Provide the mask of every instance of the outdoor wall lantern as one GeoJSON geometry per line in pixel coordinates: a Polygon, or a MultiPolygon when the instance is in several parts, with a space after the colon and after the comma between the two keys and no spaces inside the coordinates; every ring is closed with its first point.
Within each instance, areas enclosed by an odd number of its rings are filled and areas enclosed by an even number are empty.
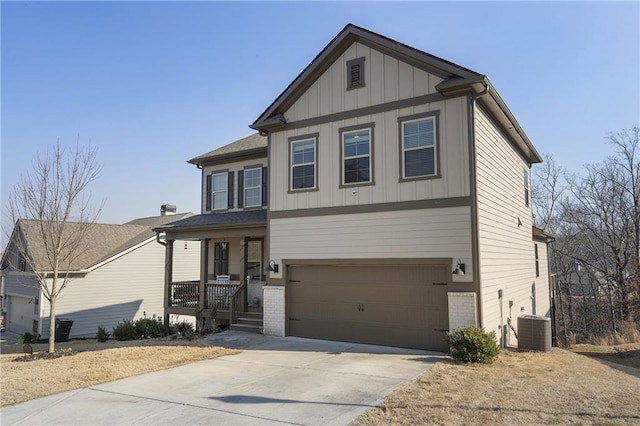
{"type": "Polygon", "coordinates": [[[458,262],[455,268],[452,272],[453,275],[465,275],[465,264],[458,260],[458,262]]]}
{"type": "Polygon", "coordinates": [[[272,260],[265,270],[265,272],[271,272],[278,273],[279,269],[279,265],[272,260]]]}

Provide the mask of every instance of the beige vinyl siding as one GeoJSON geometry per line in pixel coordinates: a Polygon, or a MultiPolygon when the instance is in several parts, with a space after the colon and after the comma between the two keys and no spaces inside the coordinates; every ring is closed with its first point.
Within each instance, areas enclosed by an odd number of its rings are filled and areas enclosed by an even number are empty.
{"type": "MultiPolygon", "coordinates": [[[[475,123],[477,170],[477,189],[479,252],[481,280],[482,326],[489,331],[496,331],[499,337],[500,312],[498,290],[503,289],[504,305],[504,325],[508,316],[516,323],[519,315],[532,314],[532,286],[535,280],[535,265],[534,248],[532,240],[532,216],[531,209],[525,205],[523,175],[524,170],[529,170],[529,165],[515,150],[505,137],[502,131],[495,126],[483,109],[476,104],[475,113],[475,123]],[[514,301],[511,310],[508,306],[509,301],[514,301]]],[[[539,296],[538,301],[538,310],[542,313],[545,302],[539,296]]],[[[542,285],[535,288],[541,290],[542,285]]]]}
{"type": "Polygon", "coordinates": [[[244,170],[245,166],[256,166],[258,165],[267,166],[267,158],[266,156],[262,158],[255,158],[248,160],[231,162],[223,164],[203,167],[201,177],[201,212],[204,213],[209,212],[206,208],[206,192],[207,188],[206,181],[208,175],[215,171],[226,170],[230,172],[234,172],[234,208],[230,211],[238,211],[238,171],[244,170]]]}
{"type": "Polygon", "coordinates": [[[466,112],[466,97],[452,99],[328,123],[271,134],[270,211],[371,204],[469,196],[468,116],[466,112]],[[401,182],[399,132],[398,118],[432,111],[439,111],[439,149],[438,155],[442,177],[401,182]],[[374,122],[373,135],[373,177],[376,184],[354,188],[348,187],[340,188],[341,182],[340,166],[341,160],[340,128],[374,122]],[[318,133],[317,154],[317,191],[289,192],[289,137],[318,133]]]}
{"type": "Polygon", "coordinates": [[[535,293],[536,315],[551,316],[549,279],[548,260],[547,244],[540,242],[535,242],[538,246],[539,276],[535,280],[535,293]]]}
{"type": "MultiPolygon", "coordinates": [[[[470,207],[452,207],[422,210],[409,210],[375,213],[336,215],[271,220],[270,258],[279,262],[283,259],[321,259],[344,258],[362,259],[381,258],[447,258],[460,259],[468,265],[468,269],[472,271],[470,207]]],[[[469,273],[468,280],[473,277],[469,273]]]]}
{"type": "Polygon", "coordinates": [[[374,105],[436,93],[435,86],[443,80],[439,77],[431,74],[356,42],[349,47],[312,85],[292,106],[285,114],[285,118],[290,122],[374,105]],[[361,57],[365,58],[364,65],[365,87],[347,91],[347,61],[361,57]]]}
{"type": "MultiPolygon", "coordinates": [[[[99,325],[103,325],[109,333],[122,319],[133,320],[143,317],[144,313],[149,317],[155,316],[163,317],[165,248],[154,240],[94,270],[83,277],[73,279],[61,294],[56,305],[56,318],[68,318],[74,321],[71,332],[71,337],[94,337],[99,325]]],[[[199,280],[200,268],[200,243],[196,241],[188,242],[188,249],[184,250],[184,242],[180,241],[174,247],[174,281],[189,280],[199,280]]],[[[43,338],[48,337],[48,329],[49,303],[44,301],[42,315],[41,334],[43,338]]]]}

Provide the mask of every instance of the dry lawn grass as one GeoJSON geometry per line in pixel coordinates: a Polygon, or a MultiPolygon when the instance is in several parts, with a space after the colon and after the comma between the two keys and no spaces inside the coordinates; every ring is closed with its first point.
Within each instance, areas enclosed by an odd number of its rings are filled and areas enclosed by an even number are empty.
{"type": "Polygon", "coordinates": [[[503,352],[494,365],[468,365],[451,362],[437,364],[423,375],[395,392],[377,407],[366,412],[355,421],[354,425],[423,424],[575,424],[640,424],[640,370],[626,366],[605,363],[565,350],[555,348],[549,353],[503,352]]]}
{"type": "MultiPolygon", "coordinates": [[[[110,341],[105,343],[98,343],[92,340],[56,344],[57,349],[70,348],[81,352],[74,355],[54,359],[17,362],[13,360],[26,356],[22,354],[6,354],[11,348],[3,346],[3,353],[0,357],[0,406],[6,406],[57,393],[94,385],[132,376],[155,371],[215,357],[237,353],[238,351],[209,346],[197,341],[192,342],[155,340],[123,342],[110,341]]],[[[34,345],[34,351],[44,350],[38,345],[34,345]]]]}

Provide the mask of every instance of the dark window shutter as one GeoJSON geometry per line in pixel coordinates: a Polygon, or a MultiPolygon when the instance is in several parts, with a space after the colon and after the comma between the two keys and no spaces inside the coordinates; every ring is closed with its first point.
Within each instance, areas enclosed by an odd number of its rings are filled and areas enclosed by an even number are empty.
{"type": "Polygon", "coordinates": [[[228,173],[228,209],[233,209],[234,207],[234,172],[232,171],[228,173]]]}
{"type": "Polygon", "coordinates": [[[211,211],[212,193],[211,194],[212,184],[212,177],[210,174],[206,176],[206,203],[205,210],[207,211],[211,211]]]}
{"type": "Polygon", "coordinates": [[[243,208],[244,202],[243,192],[244,186],[244,172],[245,171],[242,170],[238,171],[238,208],[243,208]]]}
{"type": "Polygon", "coordinates": [[[263,167],[262,170],[262,206],[267,206],[268,186],[268,167],[263,167]]]}

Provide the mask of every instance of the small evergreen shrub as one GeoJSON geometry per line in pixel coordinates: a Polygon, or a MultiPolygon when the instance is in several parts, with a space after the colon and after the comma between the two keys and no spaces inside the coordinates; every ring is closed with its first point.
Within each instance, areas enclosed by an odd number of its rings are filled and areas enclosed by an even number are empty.
{"type": "Polygon", "coordinates": [[[182,335],[190,334],[194,332],[194,329],[192,323],[188,321],[184,321],[177,323],[175,326],[177,332],[182,335]]]}
{"type": "Polygon", "coordinates": [[[26,332],[21,336],[22,342],[23,343],[30,343],[34,341],[34,335],[28,332],[26,332]]]}
{"type": "Polygon", "coordinates": [[[152,318],[141,318],[135,321],[134,326],[139,338],[153,338],[164,337],[169,334],[169,329],[164,324],[162,320],[158,317],[154,317],[152,318]]]}
{"type": "Polygon", "coordinates": [[[486,333],[483,329],[474,326],[467,326],[469,327],[458,328],[447,334],[447,340],[450,347],[451,356],[458,361],[492,364],[500,353],[500,349],[495,339],[495,332],[486,333]]]}
{"type": "Polygon", "coordinates": [[[98,328],[96,335],[96,338],[98,342],[105,342],[109,339],[110,335],[102,325],[101,324],[98,328]]]}
{"type": "Polygon", "coordinates": [[[113,336],[116,340],[120,341],[135,340],[139,338],[139,336],[136,330],[134,323],[125,319],[115,327],[113,329],[113,336]]]}

